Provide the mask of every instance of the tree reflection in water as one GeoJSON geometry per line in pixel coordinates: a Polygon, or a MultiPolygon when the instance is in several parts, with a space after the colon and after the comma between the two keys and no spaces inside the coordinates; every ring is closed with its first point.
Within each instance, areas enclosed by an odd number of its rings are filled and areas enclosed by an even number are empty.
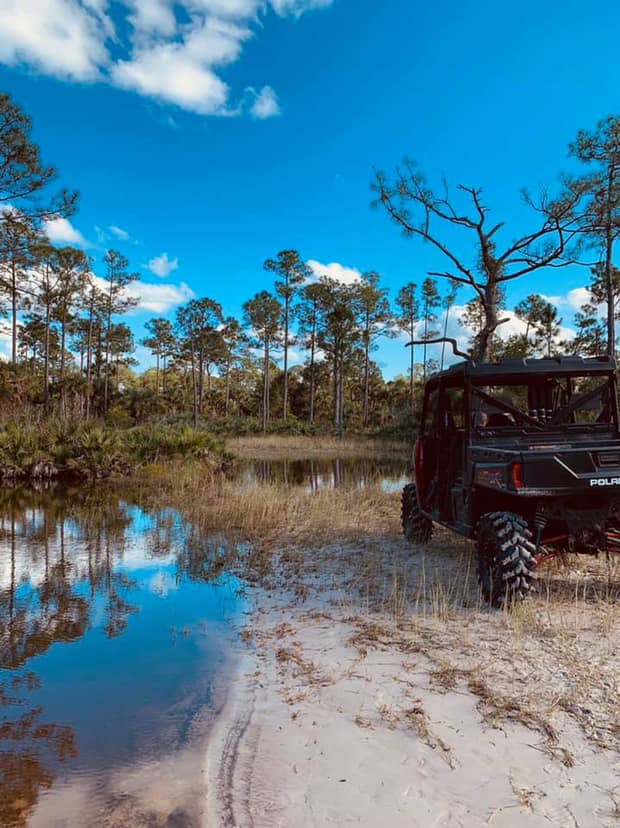
{"type": "Polygon", "coordinates": [[[0,703],[9,709],[16,708],[12,717],[7,711],[0,720],[0,824],[8,826],[24,825],[31,810],[38,800],[40,791],[51,787],[54,777],[53,766],[67,758],[77,755],[75,736],[71,727],[41,721],[42,708],[38,707],[23,711],[23,706],[27,701],[13,694],[23,685],[23,690],[30,690],[38,685],[37,675],[27,672],[0,683],[0,703]]]}
{"type": "MultiPolygon", "coordinates": [[[[77,755],[76,739],[72,727],[45,721],[43,709],[29,702],[29,694],[40,688],[40,679],[28,666],[32,660],[46,652],[57,642],[71,642],[83,637],[92,622],[91,614],[97,595],[104,599],[104,631],[108,638],[119,636],[126,629],[129,616],[137,610],[126,595],[135,584],[127,575],[114,569],[123,553],[126,532],[131,522],[127,507],[114,492],[82,490],[37,493],[31,490],[18,488],[0,491],[0,825],[24,825],[42,790],[50,788],[60,763],[77,755]]],[[[152,554],[157,555],[170,548],[164,541],[153,545],[152,554]]]]}
{"type": "Polygon", "coordinates": [[[401,485],[408,479],[409,471],[408,457],[401,460],[387,461],[383,459],[365,458],[342,458],[270,459],[250,460],[240,467],[239,475],[247,481],[291,487],[304,487],[313,492],[323,489],[347,487],[356,488],[364,488],[372,484],[390,484],[401,485]]]}

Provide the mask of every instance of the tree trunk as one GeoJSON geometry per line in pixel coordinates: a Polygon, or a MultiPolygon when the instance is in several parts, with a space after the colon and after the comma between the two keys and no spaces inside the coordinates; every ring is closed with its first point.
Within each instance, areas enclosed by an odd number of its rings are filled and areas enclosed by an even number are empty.
{"type": "Polygon", "coordinates": [[[204,385],[204,357],[201,349],[198,356],[198,381],[199,385],[198,392],[198,406],[199,414],[202,415],[203,413],[204,385]]]}
{"type": "Polygon", "coordinates": [[[48,302],[46,306],[45,329],[44,358],[44,403],[45,411],[49,412],[49,363],[50,341],[50,306],[48,302]]]}
{"type": "Polygon", "coordinates": [[[106,332],[105,355],[104,378],[104,414],[108,412],[109,389],[109,375],[110,353],[110,340],[111,330],[112,308],[111,306],[112,298],[110,294],[109,306],[107,318],[106,332]]]}
{"type": "Polygon", "coordinates": [[[612,162],[610,166],[608,176],[608,196],[606,216],[605,239],[605,273],[607,300],[607,351],[609,356],[615,357],[615,303],[613,279],[613,226],[612,203],[612,192],[615,175],[615,166],[612,162]]]}
{"type": "Polygon", "coordinates": [[[444,328],[443,333],[444,341],[442,342],[441,361],[440,370],[443,370],[444,365],[445,353],[445,348],[446,344],[445,339],[447,337],[447,333],[449,317],[449,313],[451,306],[448,302],[446,307],[446,311],[444,321],[444,328]]]}
{"type": "Polygon", "coordinates": [[[17,361],[17,282],[15,261],[11,262],[11,300],[12,322],[12,363],[15,365],[17,361]]]}
{"type": "Polygon", "coordinates": [[[286,420],[288,412],[288,362],[289,316],[289,305],[288,280],[288,274],[287,276],[287,290],[285,299],[284,338],[284,372],[283,395],[283,419],[286,420]]]}
{"type": "MultiPolygon", "coordinates": [[[[415,367],[414,350],[415,346],[412,344],[411,346],[410,359],[410,404],[412,417],[414,413],[414,375],[415,367]]],[[[410,322],[410,341],[413,342],[415,338],[415,327],[416,321],[412,315],[410,322]]]]}
{"type": "Polygon", "coordinates": [[[340,344],[336,344],[334,351],[334,426],[339,436],[342,436],[343,432],[344,391],[344,362],[343,349],[340,344]]]}
{"type": "Polygon", "coordinates": [[[91,295],[91,302],[89,310],[89,321],[87,338],[86,361],[87,396],[86,399],[86,418],[88,419],[90,414],[92,391],[91,387],[92,371],[93,322],[94,308],[94,299],[91,295]]]}
{"type": "Polygon", "coordinates": [[[228,417],[229,412],[230,396],[230,382],[231,362],[230,357],[227,361],[226,368],[225,394],[225,417],[228,417]]]}
{"type": "Polygon", "coordinates": [[[485,321],[479,336],[477,351],[475,356],[478,361],[485,362],[489,361],[491,353],[492,338],[499,324],[497,302],[497,282],[490,279],[486,286],[483,301],[484,317],[485,321]]]}
{"type": "Polygon", "coordinates": [[[61,382],[64,378],[65,372],[65,353],[66,331],[65,315],[63,310],[61,321],[61,344],[60,367],[60,376],[61,382]]]}
{"type": "Polygon", "coordinates": [[[198,405],[198,391],[196,373],[196,368],[194,347],[192,342],[191,351],[191,366],[192,378],[193,400],[193,419],[194,427],[198,428],[198,416],[199,412],[198,405]]]}
{"type": "Polygon", "coordinates": [[[313,317],[311,337],[310,373],[310,410],[309,415],[310,423],[314,423],[315,413],[315,350],[316,328],[316,317],[313,317]]]}
{"type": "Polygon", "coordinates": [[[265,339],[264,346],[264,357],[263,380],[263,432],[266,432],[267,424],[269,417],[269,367],[269,343],[268,339],[265,339]]]}
{"type": "Polygon", "coordinates": [[[338,371],[338,357],[337,348],[335,347],[334,353],[333,376],[333,413],[334,425],[337,431],[338,429],[339,422],[338,419],[339,406],[338,371]]]}
{"type": "Polygon", "coordinates": [[[159,380],[160,360],[160,354],[158,349],[156,352],[156,396],[159,396],[159,380]]]}
{"type": "Polygon", "coordinates": [[[370,342],[369,317],[367,313],[366,318],[366,326],[364,334],[364,380],[363,403],[363,426],[367,428],[369,420],[369,352],[370,342]]]}
{"type": "Polygon", "coordinates": [[[426,380],[426,373],[427,353],[427,349],[426,340],[428,333],[428,321],[429,307],[427,301],[425,305],[424,316],[424,335],[423,358],[423,377],[424,383],[426,380]]]}
{"type": "Polygon", "coordinates": [[[344,423],[344,357],[341,350],[339,361],[339,389],[338,412],[338,432],[340,437],[343,437],[344,423]]]}

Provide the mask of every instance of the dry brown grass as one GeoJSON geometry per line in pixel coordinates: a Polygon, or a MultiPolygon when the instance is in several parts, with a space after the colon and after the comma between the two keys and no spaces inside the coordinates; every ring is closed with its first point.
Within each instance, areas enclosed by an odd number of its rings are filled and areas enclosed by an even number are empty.
{"type": "Polygon", "coordinates": [[[368,532],[394,532],[398,530],[399,494],[385,494],[379,486],[370,486],[364,489],[321,489],[312,494],[303,488],[272,484],[244,485],[222,477],[205,481],[198,466],[176,468],[173,474],[142,483],[141,498],[151,505],[167,506],[179,509],[193,525],[204,531],[228,531],[256,543],[284,545],[315,540],[348,539],[359,536],[361,526],[368,532]]]}
{"type": "Polygon", "coordinates": [[[240,458],[266,458],[274,460],[294,457],[298,459],[323,457],[370,458],[409,458],[411,454],[411,446],[405,443],[393,441],[382,441],[362,436],[342,438],[327,436],[279,435],[267,435],[230,438],[226,441],[226,448],[240,458]]]}

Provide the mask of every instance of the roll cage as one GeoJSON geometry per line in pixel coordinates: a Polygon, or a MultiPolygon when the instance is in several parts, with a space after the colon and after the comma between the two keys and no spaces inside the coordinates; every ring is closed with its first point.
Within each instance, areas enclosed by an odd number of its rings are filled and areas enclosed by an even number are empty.
{"type": "Polygon", "coordinates": [[[560,357],[555,359],[504,360],[497,363],[478,365],[471,362],[460,363],[431,378],[426,385],[419,436],[456,429],[466,434],[513,435],[562,431],[620,431],[620,415],[618,405],[615,361],[607,358],[560,357]],[[492,393],[499,387],[507,389],[520,389],[522,393],[521,408],[512,400],[492,393]],[[591,420],[577,420],[576,413],[592,410],[591,420]]]}

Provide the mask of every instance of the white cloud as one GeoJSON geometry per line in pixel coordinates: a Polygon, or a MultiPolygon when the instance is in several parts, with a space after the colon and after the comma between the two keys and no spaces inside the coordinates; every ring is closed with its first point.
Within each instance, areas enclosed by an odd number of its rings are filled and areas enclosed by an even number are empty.
{"type": "MultiPolygon", "coordinates": [[[[124,295],[138,300],[134,311],[146,311],[160,314],[164,314],[181,304],[195,297],[195,293],[184,281],[178,285],[172,284],[154,284],[141,281],[131,282],[124,290],[124,295]]],[[[93,281],[96,286],[104,292],[108,288],[108,283],[102,277],[94,276],[93,281]]]]}
{"type": "Polygon", "coordinates": [[[149,261],[148,268],[156,275],[162,278],[164,278],[170,275],[170,273],[178,269],[178,258],[170,259],[169,258],[167,253],[164,253],[159,256],[155,257],[149,261]]]}
{"type": "Polygon", "coordinates": [[[84,237],[81,232],[74,227],[68,219],[64,218],[56,218],[44,223],[45,233],[52,242],[72,244],[84,247],[92,246],[84,237]]]}
{"type": "Polygon", "coordinates": [[[255,99],[250,110],[252,116],[262,120],[279,115],[281,111],[276,93],[270,86],[265,86],[259,93],[255,93],[255,99]]]}
{"type": "Polygon", "coordinates": [[[161,314],[166,313],[175,307],[195,297],[194,291],[184,282],[179,285],[169,284],[153,284],[142,282],[134,282],[127,288],[127,294],[139,300],[136,309],[161,314]]]}
{"type": "Polygon", "coordinates": [[[176,105],[199,114],[216,114],[224,111],[229,95],[229,88],[208,66],[191,57],[182,44],[170,43],[163,43],[141,50],[128,61],[119,62],[113,69],[112,76],[117,85],[176,105]]]}
{"type": "Polygon", "coordinates": [[[111,21],[104,13],[102,3],[88,2],[81,3],[76,0],[3,0],[0,18],[0,62],[10,65],[27,64],[44,73],[71,80],[92,81],[100,77],[102,68],[108,63],[109,57],[105,44],[106,38],[111,30],[111,21]]]}
{"type": "Polygon", "coordinates": [[[326,276],[334,281],[349,285],[359,282],[361,278],[361,274],[359,270],[334,262],[327,264],[323,264],[315,260],[308,260],[307,265],[312,271],[316,279],[326,276]]]}
{"type": "Polygon", "coordinates": [[[173,36],[176,29],[176,21],[172,5],[166,0],[127,0],[126,4],[130,9],[129,22],[137,32],[148,32],[164,36],[173,36]]]}
{"type": "Polygon", "coordinates": [[[585,287],[582,287],[570,290],[565,299],[564,304],[576,311],[580,310],[581,306],[591,301],[591,297],[589,292],[585,287]]]}
{"type": "Polygon", "coordinates": [[[585,287],[578,287],[570,291],[564,295],[549,295],[541,294],[542,298],[554,305],[558,308],[567,307],[575,311],[580,309],[582,305],[590,301],[591,299],[588,289],[585,287]]]}
{"type": "Polygon", "coordinates": [[[280,113],[277,97],[271,86],[264,86],[250,104],[232,105],[230,89],[219,73],[220,67],[236,62],[240,57],[244,44],[261,31],[266,11],[269,7],[278,15],[298,18],[306,12],[330,6],[334,0],[177,0],[120,0],[114,5],[115,20],[107,12],[107,0],[1,0],[0,29],[0,64],[26,65],[42,73],[74,81],[104,80],[120,87],[199,114],[238,115],[248,111],[256,118],[267,118],[280,113]]]}

